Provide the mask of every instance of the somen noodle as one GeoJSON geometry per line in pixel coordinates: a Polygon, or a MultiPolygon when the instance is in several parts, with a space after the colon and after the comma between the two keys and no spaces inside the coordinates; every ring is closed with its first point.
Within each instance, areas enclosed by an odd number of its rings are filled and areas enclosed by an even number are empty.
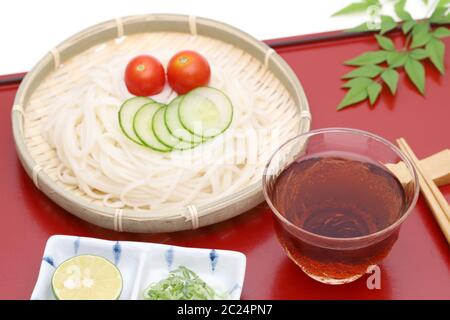
{"type": "MultiPolygon", "coordinates": [[[[77,188],[90,198],[102,201],[105,206],[116,207],[129,207],[141,210],[163,209],[201,203],[235,192],[260,179],[266,161],[276,147],[297,133],[299,124],[298,109],[277,79],[257,60],[239,49],[221,42],[200,36],[192,37],[175,33],[154,33],[128,37],[121,42],[112,41],[75,57],[54,73],[35,94],[47,104],[45,119],[41,128],[43,137],[56,152],[60,162],[56,169],[56,179],[66,185],[77,188]],[[232,124],[226,132],[190,150],[161,153],[141,146],[129,140],[120,129],[118,122],[118,111],[123,101],[131,97],[126,88],[123,80],[124,68],[130,59],[139,54],[150,54],[158,58],[165,67],[172,54],[185,49],[196,50],[207,58],[211,66],[211,81],[209,85],[225,92],[232,102],[234,114],[232,124]],[[71,71],[77,79],[69,86],[65,85],[64,77],[57,74],[64,68],[71,71]],[[268,83],[279,86],[278,93],[268,87],[268,83]],[[81,62],[85,63],[85,68],[75,69],[81,62]],[[60,91],[58,95],[49,94],[52,90],[60,91]]],[[[162,103],[168,103],[178,95],[166,84],[163,92],[151,98],[162,103]]]]}

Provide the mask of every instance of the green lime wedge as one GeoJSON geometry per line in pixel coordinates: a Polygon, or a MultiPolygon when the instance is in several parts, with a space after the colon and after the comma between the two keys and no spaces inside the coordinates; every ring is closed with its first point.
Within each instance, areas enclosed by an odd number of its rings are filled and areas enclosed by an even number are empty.
{"type": "Polygon", "coordinates": [[[117,267],[108,260],[102,257],[91,255],[80,255],[67,260],[60,265],[54,272],[52,280],[52,288],[56,298],[60,300],[111,300],[118,299],[122,290],[122,277],[120,272],[117,267]]]}

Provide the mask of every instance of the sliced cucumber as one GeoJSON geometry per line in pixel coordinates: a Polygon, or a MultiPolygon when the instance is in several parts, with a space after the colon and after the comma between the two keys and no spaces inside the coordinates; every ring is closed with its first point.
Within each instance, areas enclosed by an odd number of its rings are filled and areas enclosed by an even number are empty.
{"type": "Polygon", "coordinates": [[[155,114],[159,109],[164,108],[164,105],[155,102],[151,102],[142,106],[136,113],[134,117],[133,124],[134,133],[135,133],[142,143],[144,145],[154,150],[162,152],[167,152],[173,149],[165,145],[158,140],[154,133],[153,126],[153,118],[155,114]]]}
{"type": "Polygon", "coordinates": [[[225,131],[231,124],[233,117],[233,107],[229,98],[222,92],[220,90],[209,87],[200,87],[191,91],[182,98],[178,108],[179,119],[183,127],[193,134],[205,138],[211,138],[216,136],[225,131]]]}
{"type": "Polygon", "coordinates": [[[155,137],[163,144],[173,149],[179,150],[183,150],[190,149],[196,146],[198,144],[192,144],[188,142],[183,141],[176,137],[172,135],[165,124],[164,117],[165,111],[167,107],[162,107],[154,114],[152,122],[152,126],[155,137]]]}
{"type": "Polygon", "coordinates": [[[167,106],[165,111],[164,118],[165,124],[170,133],[181,140],[195,145],[202,142],[204,139],[201,137],[195,135],[185,129],[181,123],[178,115],[179,111],[179,105],[181,100],[183,96],[179,96],[171,101],[169,105],[167,106]]]}
{"type": "Polygon", "coordinates": [[[134,97],[125,101],[120,108],[118,115],[119,120],[119,124],[122,130],[127,137],[131,140],[141,145],[142,143],[135,133],[133,129],[133,120],[136,113],[143,105],[154,101],[147,97],[134,97]]]}

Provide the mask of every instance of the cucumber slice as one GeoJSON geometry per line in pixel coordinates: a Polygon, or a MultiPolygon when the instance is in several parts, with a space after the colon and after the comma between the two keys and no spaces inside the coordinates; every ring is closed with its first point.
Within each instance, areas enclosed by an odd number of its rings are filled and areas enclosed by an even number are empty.
{"type": "Polygon", "coordinates": [[[163,105],[155,102],[151,102],[142,106],[136,113],[134,117],[133,124],[133,128],[136,135],[140,140],[142,144],[154,150],[162,152],[168,152],[173,149],[161,143],[157,138],[154,133],[153,127],[152,123],[153,117],[158,110],[165,107],[163,105]]]}
{"type": "Polygon", "coordinates": [[[169,105],[166,108],[164,116],[165,124],[170,133],[181,140],[195,145],[204,141],[205,140],[201,137],[193,135],[193,134],[185,129],[181,123],[178,115],[179,111],[179,105],[183,96],[179,96],[171,101],[169,105]]]}
{"type": "Polygon", "coordinates": [[[133,129],[133,120],[136,113],[143,105],[154,101],[147,97],[134,97],[125,101],[120,108],[118,115],[119,125],[124,134],[131,140],[138,144],[142,145],[142,143],[135,133],[133,129]]]}
{"type": "Polygon", "coordinates": [[[178,111],[180,121],[184,128],[195,135],[205,138],[212,138],[224,132],[231,124],[233,117],[233,107],[231,101],[224,93],[217,89],[209,87],[200,87],[191,91],[183,97],[179,105],[178,111]]]}
{"type": "Polygon", "coordinates": [[[192,144],[188,142],[183,141],[176,137],[172,135],[165,124],[164,115],[165,115],[165,111],[167,107],[162,107],[154,114],[152,122],[152,126],[155,137],[163,144],[173,149],[179,150],[183,150],[190,149],[196,146],[198,144],[192,144]]]}

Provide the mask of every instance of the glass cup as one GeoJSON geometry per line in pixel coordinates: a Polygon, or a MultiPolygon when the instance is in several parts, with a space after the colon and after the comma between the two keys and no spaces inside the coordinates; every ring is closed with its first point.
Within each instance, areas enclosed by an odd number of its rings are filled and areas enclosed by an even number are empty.
{"type": "Polygon", "coordinates": [[[263,191],[265,198],[273,213],[275,230],[279,241],[287,254],[307,275],[321,282],[331,284],[341,284],[351,282],[362,276],[371,267],[378,264],[387,256],[397,239],[401,225],[409,215],[417,200],[419,190],[416,172],[411,162],[396,146],[384,139],[368,132],[353,129],[337,128],[330,128],[312,131],[297,136],[283,144],[273,155],[266,166],[263,178],[263,191]]]}

